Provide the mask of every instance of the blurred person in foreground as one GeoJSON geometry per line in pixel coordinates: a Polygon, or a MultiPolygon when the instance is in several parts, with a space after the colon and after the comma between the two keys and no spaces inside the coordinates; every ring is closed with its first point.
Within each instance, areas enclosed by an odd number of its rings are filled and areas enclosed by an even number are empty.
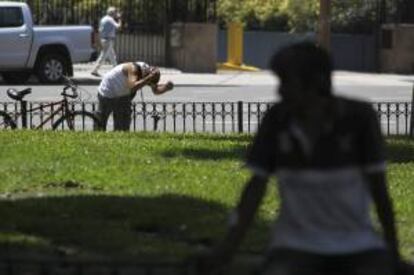
{"type": "Polygon", "coordinates": [[[120,64],[105,74],[98,88],[98,115],[101,121],[103,129],[106,129],[107,122],[110,115],[113,114],[114,126],[114,130],[118,131],[127,131],[130,129],[132,108],[132,101],[138,90],[140,90],[145,86],[149,86],[155,95],[160,95],[173,89],[174,85],[171,81],[167,81],[164,85],[159,83],[161,75],[159,68],[150,65],[144,62],[139,61],[137,62],[128,62],[120,64]]]}
{"type": "Polygon", "coordinates": [[[327,52],[311,43],[303,42],[282,49],[271,58],[271,69],[280,79],[281,84],[278,91],[282,98],[266,114],[250,148],[246,163],[252,174],[244,189],[237,207],[231,217],[228,233],[215,249],[197,259],[197,267],[201,274],[221,274],[220,271],[231,259],[252,221],[264,194],[269,177],[276,176],[281,200],[279,214],[272,230],[267,254],[259,274],[271,275],[331,275],[335,274],[358,275],[388,275],[401,274],[402,266],[399,251],[392,203],[389,196],[385,175],[384,143],[376,113],[369,103],[338,97],[332,94],[331,74],[332,70],[331,60],[327,52]],[[370,217],[370,205],[373,200],[383,235],[377,232],[370,217]]]}

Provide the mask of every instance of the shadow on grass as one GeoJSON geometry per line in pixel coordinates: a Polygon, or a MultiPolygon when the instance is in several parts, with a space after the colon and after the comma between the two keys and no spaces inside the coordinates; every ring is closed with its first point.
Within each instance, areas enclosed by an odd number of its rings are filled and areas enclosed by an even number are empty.
{"type": "Polygon", "coordinates": [[[414,138],[404,137],[395,137],[387,140],[387,158],[389,162],[394,163],[403,163],[414,162],[414,138]]]}
{"type": "Polygon", "coordinates": [[[151,132],[147,132],[143,133],[141,132],[137,134],[140,135],[140,138],[153,140],[156,139],[163,139],[167,136],[169,136],[176,140],[185,140],[192,139],[208,141],[224,141],[244,143],[250,143],[253,139],[253,134],[228,134],[206,133],[169,133],[151,132]]]}
{"type": "Polygon", "coordinates": [[[212,160],[226,159],[237,160],[242,160],[245,158],[247,147],[240,145],[235,145],[237,146],[227,147],[222,150],[202,148],[185,148],[181,150],[175,150],[171,151],[167,150],[161,153],[161,156],[167,158],[175,158],[181,156],[187,158],[193,159],[212,160]]]}
{"type": "Polygon", "coordinates": [[[252,142],[253,138],[253,134],[228,134],[230,135],[222,134],[211,134],[205,133],[207,134],[199,134],[197,135],[197,139],[215,141],[228,141],[235,142],[248,143],[252,142]]]}
{"type": "MultiPolygon", "coordinates": [[[[78,196],[30,198],[0,201],[0,255],[30,257],[40,254],[50,258],[63,257],[70,259],[123,259],[135,259],[151,261],[183,259],[197,250],[210,247],[215,241],[223,236],[229,209],[220,204],[190,197],[171,195],[165,195],[157,197],[137,197],[94,195],[78,196]]],[[[260,229],[267,225],[262,222],[258,221],[260,229]]]]}
{"type": "MultiPolygon", "coordinates": [[[[252,140],[252,136],[247,134],[237,135],[198,134],[197,136],[197,140],[202,140],[215,142],[216,141],[223,141],[234,142],[231,144],[229,144],[219,149],[202,148],[198,146],[184,148],[180,150],[175,149],[173,150],[166,150],[161,152],[161,156],[167,158],[183,157],[193,159],[211,160],[224,159],[240,159],[240,160],[244,159],[249,145],[252,140]]],[[[191,134],[187,135],[180,135],[174,137],[177,139],[186,139],[191,138],[191,134]]]]}

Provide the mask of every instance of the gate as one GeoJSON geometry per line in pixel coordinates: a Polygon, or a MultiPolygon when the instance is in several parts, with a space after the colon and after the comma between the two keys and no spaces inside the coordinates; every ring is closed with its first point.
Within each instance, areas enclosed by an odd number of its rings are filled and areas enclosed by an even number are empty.
{"type": "Polygon", "coordinates": [[[123,26],[117,36],[115,43],[115,48],[119,62],[134,60],[142,60],[149,63],[160,66],[169,66],[169,42],[170,24],[174,22],[205,22],[215,20],[216,14],[216,0],[20,0],[28,3],[32,10],[35,25],[92,25],[97,31],[100,18],[105,15],[106,11],[109,6],[115,6],[121,11],[122,15],[123,26]]]}

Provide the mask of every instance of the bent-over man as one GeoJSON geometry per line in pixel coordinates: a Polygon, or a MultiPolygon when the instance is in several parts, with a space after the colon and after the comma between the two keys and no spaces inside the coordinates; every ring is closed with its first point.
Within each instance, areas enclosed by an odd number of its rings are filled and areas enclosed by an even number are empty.
{"type": "Polygon", "coordinates": [[[173,89],[173,84],[170,80],[164,84],[159,84],[160,76],[160,70],[143,62],[129,62],[127,63],[119,64],[104,76],[98,88],[98,114],[101,120],[102,126],[105,130],[109,115],[113,112],[114,126],[114,130],[129,131],[131,120],[131,102],[138,90],[142,89],[146,85],[151,87],[152,92],[156,95],[160,95],[173,89]]]}

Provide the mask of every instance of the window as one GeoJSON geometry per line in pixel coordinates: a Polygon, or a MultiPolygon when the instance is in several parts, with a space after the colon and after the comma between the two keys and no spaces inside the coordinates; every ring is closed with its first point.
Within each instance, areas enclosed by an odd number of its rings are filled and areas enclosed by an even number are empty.
{"type": "Polygon", "coordinates": [[[23,25],[24,24],[22,11],[21,8],[17,7],[4,7],[0,8],[0,28],[9,27],[18,27],[23,25]]]}

